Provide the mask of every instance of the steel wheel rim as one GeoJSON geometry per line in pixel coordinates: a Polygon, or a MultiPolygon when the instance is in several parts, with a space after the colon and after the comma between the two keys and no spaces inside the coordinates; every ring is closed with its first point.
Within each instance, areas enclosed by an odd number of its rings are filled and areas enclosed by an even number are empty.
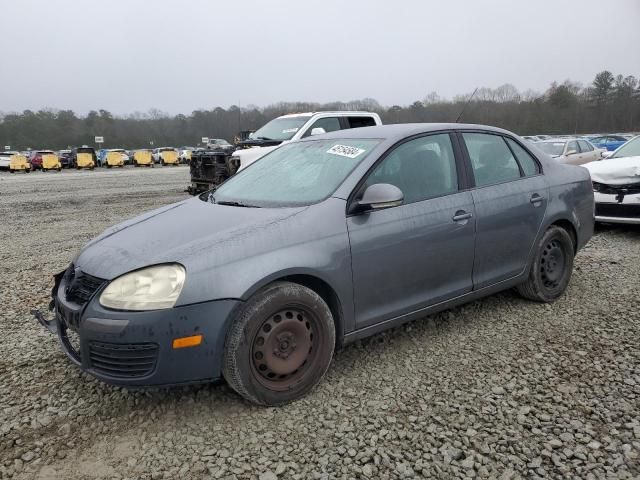
{"type": "Polygon", "coordinates": [[[541,256],[540,265],[540,269],[541,279],[545,287],[551,289],[558,287],[564,275],[566,263],[566,254],[564,249],[558,240],[551,240],[544,248],[541,256]]]}
{"type": "Polygon", "coordinates": [[[283,391],[291,389],[310,369],[318,355],[318,348],[321,332],[318,327],[319,323],[316,316],[304,307],[298,306],[291,306],[279,310],[265,319],[256,332],[252,341],[251,358],[251,363],[255,378],[262,385],[273,391],[283,391]]]}

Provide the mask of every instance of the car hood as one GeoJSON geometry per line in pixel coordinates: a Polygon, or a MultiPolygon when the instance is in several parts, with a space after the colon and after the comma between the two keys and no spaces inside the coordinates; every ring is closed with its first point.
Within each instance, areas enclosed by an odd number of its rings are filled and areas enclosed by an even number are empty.
{"type": "Polygon", "coordinates": [[[275,146],[253,147],[246,149],[236,150],[233,155],[240,158],[240,164],[239,171],[245,168],[268,153],[278,148],[279,145],[275,146]]]}
{"type": "Polygon", "coordinates": [[[85,272],[96,277],[111,280],[125,273],[154,264],[177,262],[185,266],[187,270],[200,268],[205,252],[209,267],[260,252],[267,248],[273,248],[274,242],[285,243],[286,235],[284,225],[307,207],[287,208],[247,208],[212,204],[195,198],[160,208],[111,227],[86,245],[74,261],[75,265],[85,272]]]}
{"type": "Polygon", "coordinates": [[[583,166],[589,170],[592,181],[610,185],[622,185],[640,183],[640,156],[608,159],[588,163],[583,166]]]}

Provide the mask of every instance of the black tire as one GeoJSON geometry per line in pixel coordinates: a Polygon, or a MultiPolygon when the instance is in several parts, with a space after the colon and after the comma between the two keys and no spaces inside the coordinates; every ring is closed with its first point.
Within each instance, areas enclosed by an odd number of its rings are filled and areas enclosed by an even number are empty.
{"type": "Polygon", "coordinates": [[[111,165],[107,163],[106,166],[107,169],[109,169],[113,167],[111,165]]]}
{"type": "Polygon", "coordinates": [[[16,173],[15,172],[15,170],[13,169],[9,169],[9,172],[12,174],[16,173]]]}
{"type": "Polygon", "coordinates": [[[61,172],[62,171],[62,167],[58,167],[56,170],[58,171],[56,172],[61,172]]]}
{"type": "Polygon", "coordinates": [[[225,340],[223,374],[229,385],[244,398],[259,405],[270,406],[282,405],[304,396],[318,384],[330,365],[335,345],[335,327],[330,309],[320,296],[306,287],[291,282],[276,282],[266,287],[251,297],[236,313],[225,340]]]}
{"type": "Polygon", "coordinates": [[[25,173],[31,173],[31,169],[29,168],[25,168],[25,173]]]}
{"type": "Polygon", "coordinates": [[[527,281],[517,287],[518,293],[524,297],[531,300],[548,303],[557,300],[565,291],[571,278],[575,253],[572,238],[566,230],[557,226],[552,226],[544,234],[538,243],[527,281]]]}

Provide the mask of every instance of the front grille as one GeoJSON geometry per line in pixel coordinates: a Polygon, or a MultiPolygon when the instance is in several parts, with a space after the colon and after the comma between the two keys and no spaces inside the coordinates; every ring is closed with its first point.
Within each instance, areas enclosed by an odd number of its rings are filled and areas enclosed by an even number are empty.
{"type": "Polygon", "coordinates": [[[105,283],[105,280],[94,277],[85,273],[71,265],[65,274],[65,280],[66,284],[65,293],[65,298],[69,301],[81,305],[83,305],[87,303],[98,289],[105,283]]]}
{"type": "Polygon", "coordinates": [[[596,203],[596,216],[616,217],[627,218],[640,218],[640,204],[636,205],[630,204],[612,204],[596,203]]]}
{"type": "Polygon", "coordinates": [[[117,344],[98,342],[89,342],[89,356],[91,368],[99,373],[113,377],[128,378],[144,377],[148,375],[154,370],[158,355],[158,345],[154,343],[126,344],[117,344]]]}

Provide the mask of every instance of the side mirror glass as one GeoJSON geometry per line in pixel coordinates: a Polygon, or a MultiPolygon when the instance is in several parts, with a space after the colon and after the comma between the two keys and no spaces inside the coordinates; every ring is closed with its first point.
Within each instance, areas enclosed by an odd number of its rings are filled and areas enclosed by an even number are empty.
{"type": "Polygon", "coordinates": [[[613,154],[615,152],[611,151],[603,151],[602,153],[601,151],[601,156],[603,159],[610,158],[613,154]]]}
{"type": "Polygon", "coordinates": [[[324,134],[326,133],[325,129],[320,127],[316,127],[311,130],[311,134],[310,135],[312,136],[324,134]]]}
{"type": "Polygon", "coordinates": [[[366,188],[362,198],[358,203],[359,210],[374,210],[388,208],[402,205],[404,197],[402,191],[394,185],[381,183],[372,185],[366,188]]]}

